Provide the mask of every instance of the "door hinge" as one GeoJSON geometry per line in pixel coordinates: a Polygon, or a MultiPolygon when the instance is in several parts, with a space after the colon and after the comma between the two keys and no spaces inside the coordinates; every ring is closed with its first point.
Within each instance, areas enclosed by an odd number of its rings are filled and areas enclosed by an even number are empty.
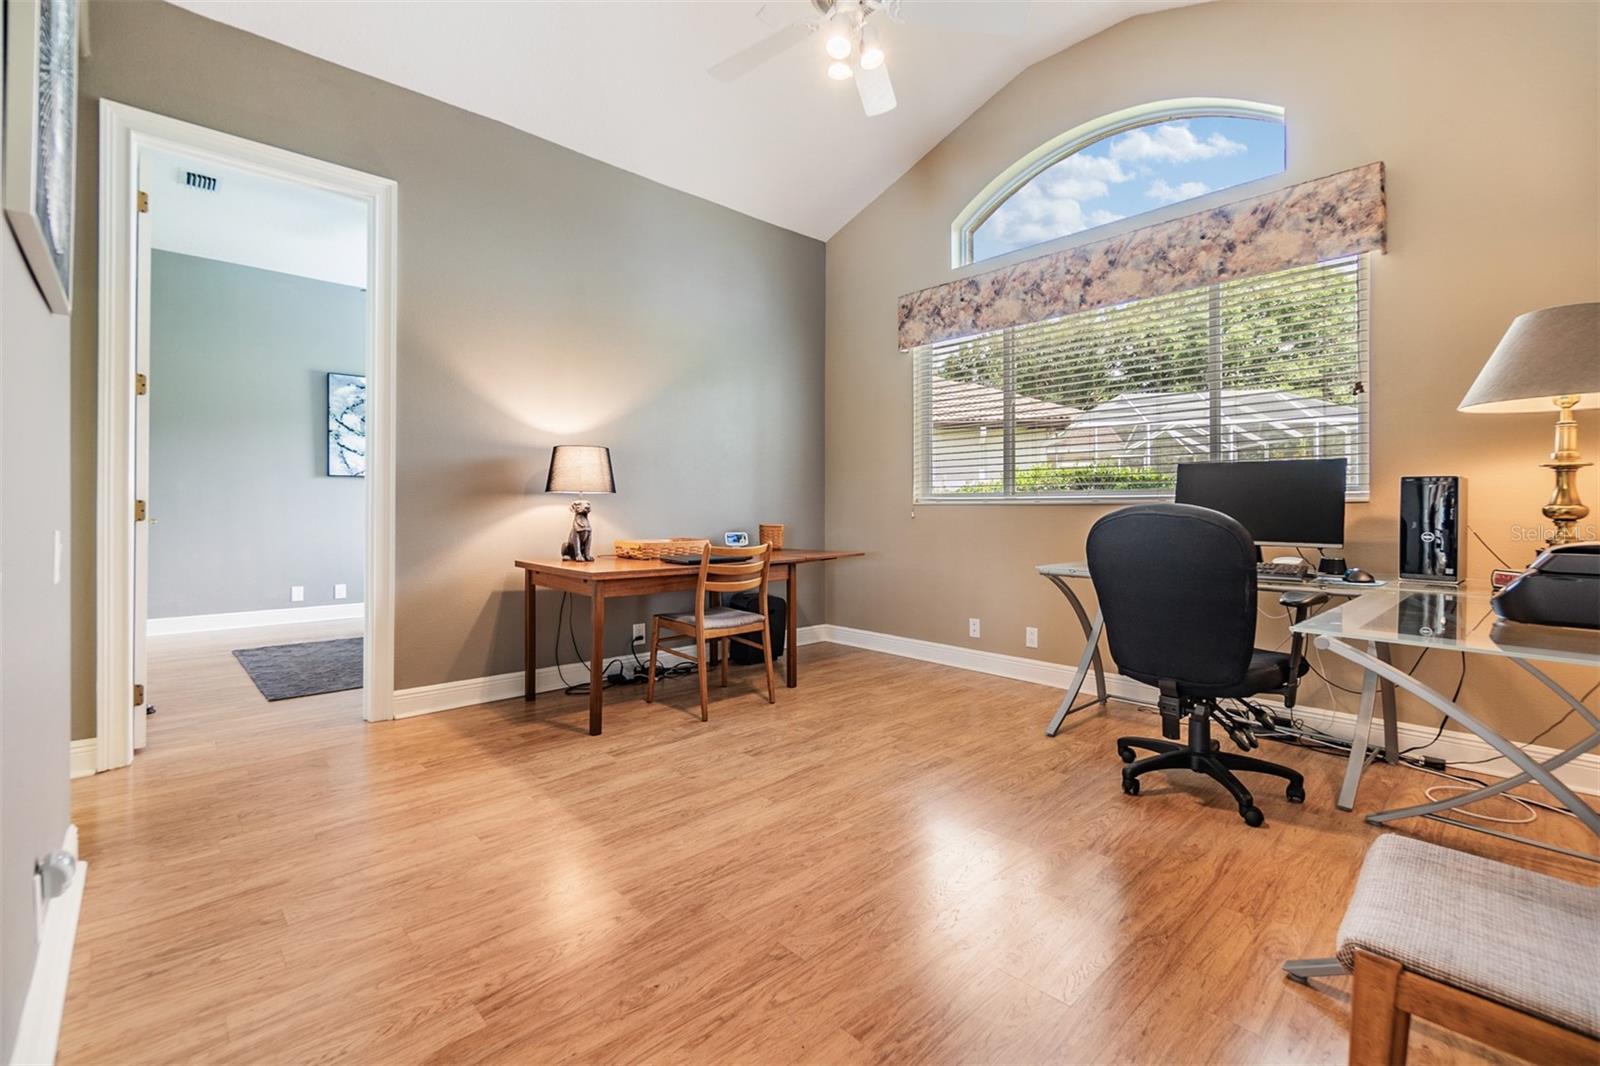
{"type": "Polygon", "coordinates": [[[134,706],[138,706],[143,705],[145,701],[144,686],[137,682],[133,687],[133,698],[134,706]]]}
{"type": "Polygon", "coordinates": [[[136,395],[142,396],[147,394],[148,390],[148,379],[146,375],[142,373],[137,373],[135,379],[135,387],[136,395]]]}
{"type": "Polygon", "coordinates": [[[149,209],[149,204],[147,192],[140,190],[137,195],[137,208],[139,213],[148,213],[149,209]]]}
{"type": "Polygon", "coordinates": [[[141,522],[145,521],[147,508],[146,501],[137,498],[134,502],[134,518],[135,522],[141,522]]]}

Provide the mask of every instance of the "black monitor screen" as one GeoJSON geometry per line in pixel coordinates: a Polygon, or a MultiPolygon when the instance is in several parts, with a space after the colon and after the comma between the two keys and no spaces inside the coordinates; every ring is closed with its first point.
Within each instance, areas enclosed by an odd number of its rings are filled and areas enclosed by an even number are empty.
{"type": "Polygon", "coordinates": [[[1241,523],[1257,543],[1332,547],[1344,544],[1344,513],[1347,460],[1331,459],[1184,463],[1177,466],[1175,502],[1205,507],[1225,513],[1241,523]]]}

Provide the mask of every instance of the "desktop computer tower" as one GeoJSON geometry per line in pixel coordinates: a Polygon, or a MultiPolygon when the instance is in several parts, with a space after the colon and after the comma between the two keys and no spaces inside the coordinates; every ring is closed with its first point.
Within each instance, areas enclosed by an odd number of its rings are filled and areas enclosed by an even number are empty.
{"type": "Polygon", "coordinates": [[[1401,479],[1400,504],[1400,575],[1403,579],[1455,584],[1463,580],[1464,480],[1456,476],[1408,476],[1401,479]]]}

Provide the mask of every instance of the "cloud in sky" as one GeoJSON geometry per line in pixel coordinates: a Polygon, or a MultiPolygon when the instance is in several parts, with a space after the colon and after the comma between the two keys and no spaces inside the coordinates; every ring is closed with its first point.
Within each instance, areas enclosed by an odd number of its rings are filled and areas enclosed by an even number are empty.
{"type": "MultiPolygon", "coordinates": [[[[1023,188],[992,215],[984,229],[990,229],[993,240],[1012,247],[1023,247],[1119,220],[1124,216],[1108,210],[1087,208],[1083,201],[1095,196],[1079,197],[1047,193],[1037,181],[1023,188]]],[[[1065,184],[1085,179],[1065,179],[1065,184]]]]}
{"type": "Polygon", "coordinates": [[[1134,176],[1116,161],[1106,157],[1079,153],[1060,161],[1045,171],[1034,183],[1043,186],[1047,194],[1053,197],[1083,200],[1103,198],[1109,195],[1111,184],[1130,181],[1134,176]]]}
{"type": "Polygon", "coordinates": [[[1170,204],[1196,197],[1210,191],[1210,187],[1202,181],[1188,181],[1179,183],[1175,186],[1162,179],[1156,179],[1145,189],[1145,195],[1161,204],[1170,204]]]}
{"type": "Polygon", "coordinates": [[[1255,132],[1227,128],[1230,137],[1216,127],[1221,122],[1251,122],[1255,120],[1203,119],[1175,120],[1124,131],[1054,163],[1006,200],[975,232],[973,249],[976,260],[1066,236],[1240,183],[1262,173],[1281,171],[1281,148],[1275,165],[1270,149],[1257,158],[1255,132]]]}
{"type": "Polygon", "coordinates": [[[1186,122],[1169,122],[1153,127],[1132,129],[1111,140],[1108,153],[1113,161],[1156,163],[1182,163],[1239,154],[1246,151],[1246,145],[1230,139],[1218,131],[1202,139],[1197,137],[1186,122]]]}

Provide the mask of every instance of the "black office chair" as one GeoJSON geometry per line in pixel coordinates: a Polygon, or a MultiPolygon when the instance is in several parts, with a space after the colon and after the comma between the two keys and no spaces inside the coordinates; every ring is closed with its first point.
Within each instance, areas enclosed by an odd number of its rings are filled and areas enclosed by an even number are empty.
{"type": "MultiPolygon", "coordinates": [[[[1232,794],[1247,825],[1260,826],[1265,818],[1234,771],[1263,773],[1286,779],[1288,800],[1304,801],[1303,777],[1292,769],[1245,755],[1221,752],[1209,731],[1215,719],[1242,748],[1256,747],[1256,730],[1271,731],[1272,715],[1249,698],[1273,693],[1293,707],[1298,679],[1307,671],[1300,635],[1294,636],[1288,653],[1254,649],[1257,614],[1257,550],[1248,532],[1234,519],[1208,508],[1179,504],[1152,504],[1124,508],[1097,521],[1088,535],[1087,556],[1112,656],[1123,674],[1158,688],[1165,740],[1118,737],[1117,750],[1124,763],[1123,790],[1137,796],[1140,776],[1155,770],[1188,769],[1214,778],[1232,794]],[[1176,743],[1183,716],[1189,717],[1187,745],[1176,743]],[[1135,762],[1135,748],[1158,753],[1135,762]]],[[[1279,600],[1300,621],[1313,606],[1327,601],[1327,594],[1311,590],[1285,593],[1279,600]]]]}

